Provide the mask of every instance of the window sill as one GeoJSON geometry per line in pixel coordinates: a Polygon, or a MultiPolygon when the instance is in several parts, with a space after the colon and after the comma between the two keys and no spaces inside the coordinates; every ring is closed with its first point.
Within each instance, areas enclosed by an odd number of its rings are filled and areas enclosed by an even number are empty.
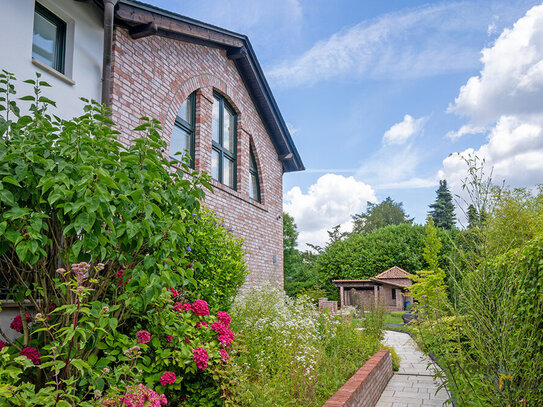
{"type": "Polygon", "coordinates": [[[75,86],[75,81],[58,71],[35,58],[32,58],[32,64],[36,66],[42,70],[48,73],[66,83],[71,86],[75,86]]]}

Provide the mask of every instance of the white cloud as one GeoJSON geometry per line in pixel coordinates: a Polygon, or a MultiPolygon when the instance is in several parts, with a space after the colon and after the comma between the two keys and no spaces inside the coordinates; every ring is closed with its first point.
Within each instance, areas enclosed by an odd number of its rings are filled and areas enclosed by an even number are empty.
{"type": "Polygon", "coordinates": [[[427,76],[476,68],[481,65],[478,61],[478,49],[472,47],[469,40],[472,33],[485,33],[488,27],[488,22],[492,17],[492,10],[482,5],[469,2],[457,2],[445,4],[430,5],[388,14],[372,20],[365,21],[335,33],[328,38],[317,42],[302,55],[273,66],[267,73],[269,78],[278,85],[293,86],[316,83],[334,77],[361,78],[373,77],[385,79],[427,76]]]}
{"type": "Polygon", "coordinates": [[[446,134],[446,138],[448,138],[454,141],[459,139],[465,135],[478,134],[485,133],[487,130],[487,128],[483,126],[474,126],[470,124],[466,124],[468,125],[463,125],[459,130],[455,131],[450,131],[446,134]]]}
{"type": "Polygon", "coordinates": [[[424,178],[416,177],[415,177],[401,181],[393,182],[381,184],[375,186],[376,189],[414,189],[434,187],[434,186],[438,185],[438,180],[434,177],[424,178]]]}
{"type": "Polygon", "coordinates": [[[543,4],[532,8],[509,29],[504,30],[492,47],[484,49],[482,60],[484,65],[479,76],[470,78],[460,90],[459,94],[450,110],[469,117],[471,121],[456,132],[451,133],[452,137],[475,132],[486,127],[489,131],[486,142],[478,148],[471,148],[450,156],[443,160],[443,167],[438,174],[439,178],[446,178],[458,193],[462,181],[466,175],[466,166],[461,157],[470,154],[485,160],[485,166],[493,169],[493,179],[498,183],[505,179],[507,184],[515,186],[529,186],[543,182],[543,4]]]}
{"type": "Polygon", "coordinates": [[[286,122],[286,124],[287,128],[291,135],[294,135],[299,132],[299,129],[295,127],[292,123],[288,122],[286,122]]]}
{"type": "Polygon", "coordinates": [[[408,180],[416,176],[416,171],[422,160],[421,153],[410,144],[403,146],[392,145],[390,146],[384,146],[363,162],[355,175],[359,179],[369,180],[372,185],[389,185],[408,180]]]}
{"type": "Polygon", "coordinates": [[[530,120],[520,119],[515,116],[502,116],[489,134],[487,143],[476,149],[471,148],[450,156],[443,160],[443,166],[438,175],[441,179],[446,178],[456,191],[459,191],[463,180],[467,174],[467,168],[462,156],[476,156],[480,159],[484,159],[487,169],[493,168],[493,179],[498,183],[504,180],[509,184],[517,186],[528,186],[543,182],[543,117],[534,117],[530,120]]]}
{"type": "Polygon", "coordinates": [[[383,143],[386,145],[397,144],[399,145],[404,144],[414,135],[418,134],[422,129],[424,125],[425,118],[415,119],[407,113],[403,119],[403,121],[395,124],[388,130],[385,133],[383,137],[383,143]]]}
{"type": "Polygon", "coordinates": [[[341,224],[346,229],[350,226],[351,215],[364,211],[368,202],[378,202],[372,186],[356,180],[353,176],[347,177],[335,174],[325,174],[318,179],[316,183],[310,186],[306,194],[297,186],[289,190],[284,196],[284,211],[293,216],[300,232],[298,241],[300,249],[306,249],[305,244],[310,243],[324,246],[328,239],[327,231],[336,225],[341,224]]]}
{"type": "Polygon", "coordinates": [[[543,5],[533,7],[515,23],[512,29],[505,29],[495,42],[492,47],[483,49],[481,61],[485,64],[479,75],[470,78],[460,90],[459,94],[450,110],[469,117],[473,125],[483,125],[495,122],[503,115],[520,115],[541,114],[543,101],[543,5]]]}

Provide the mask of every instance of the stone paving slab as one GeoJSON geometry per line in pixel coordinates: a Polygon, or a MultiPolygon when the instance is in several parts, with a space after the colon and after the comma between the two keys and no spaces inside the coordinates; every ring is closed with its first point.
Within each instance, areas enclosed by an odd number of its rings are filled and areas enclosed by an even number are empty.
{"type": "Polygon", "coordinates": [[[385,331],[384,343],[393,347],[401,359],[399,371],[394,374],[381,396],[376,407],[419,407],[432,406],[439,407],[453,405],[448,401],[449,397],[447,392],[444,388],[438,389],[439,385],[434,378],[434,372],[438,371],[439,367],[432,362],[431,359],[422,352],[414,341],[408,334],[394,331],[385,331]]]}

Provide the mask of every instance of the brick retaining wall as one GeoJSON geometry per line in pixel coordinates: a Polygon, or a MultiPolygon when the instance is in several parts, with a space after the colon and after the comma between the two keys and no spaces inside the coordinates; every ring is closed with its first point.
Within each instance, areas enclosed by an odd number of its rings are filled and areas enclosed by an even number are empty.
{"type": "Polygon", "coordinates": [[[381,395],[393,374],[392,365],[392,359],[388,349],[381,349],[368,360],[322,407],[374,407],[377,403],[381,395]]]}

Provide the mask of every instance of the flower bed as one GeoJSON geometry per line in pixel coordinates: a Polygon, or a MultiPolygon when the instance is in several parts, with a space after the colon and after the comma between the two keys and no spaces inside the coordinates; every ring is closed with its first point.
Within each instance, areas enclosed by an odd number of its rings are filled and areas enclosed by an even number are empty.
{"type": "Polygon", "coordinates": [[[379,336],[371,329],[364,331],[356,330],[351,321],[342,319],[329,314],[317,312],[314,306],[304,299],[292,300],[276,288],[264,287],[246,292],[235,301],[232,311],[232,326],[245,350],[235,359],[245,377],[241,405],[284,406],[288,405],[305,406],[320,406],[342,386],[379,348],[379,336]]]}

